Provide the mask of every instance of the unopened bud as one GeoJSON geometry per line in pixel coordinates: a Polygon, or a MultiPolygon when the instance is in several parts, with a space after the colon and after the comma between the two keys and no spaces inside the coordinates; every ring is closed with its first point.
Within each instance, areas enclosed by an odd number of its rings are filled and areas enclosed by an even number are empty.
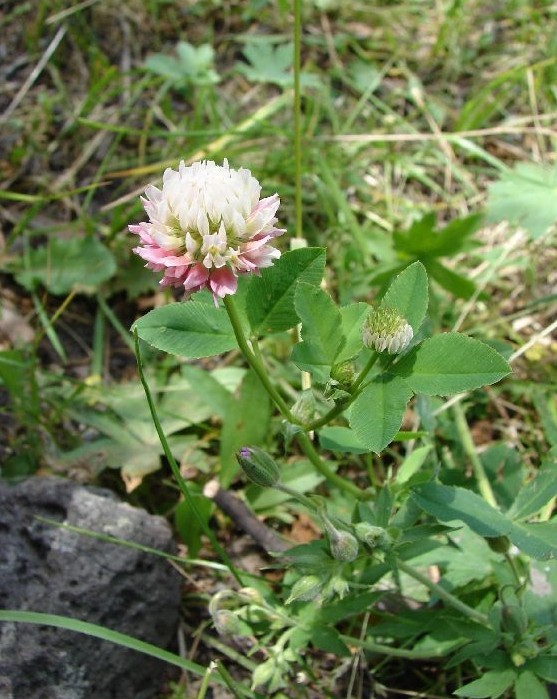
{"type": "Polygon", "coordinates": [[[323,582],[322,579],[315,575],[305,575],[296,582],[292,587],[290,595],[286,601],[286,605],[296,601],[311,601],[316,599],[320,593],[323,586],[323,582]]]}
{"type": "Polygon", "coordinates": [[[273,487],[279,482],[280,476],[279,468],[273,458],[263,450],[257,447],[243,447],[237,455],[237,460],[247,477],[254,483],[263,487],[273,487]]]}
{"type": "Polygon", "coordinates": [[[221,609],[212,614],[213,623],[218,633],[222,635],[240,635],[242,632],[242,624],[239,618],[230,610],[221,609]]]}
{"type": "Polygon", "coordinates": [[[367,522],[359,522],[354,528],[356,536],[361,542],[372,548],[379,548],[385,546],[389,543],[389,537],[387,533],[383,528],[372,525],[367,522]]]}
{"type": "Polygon", "coordinates": [[[385,351],[391,354],[399,354],[407,348],[413,337],[413,329],[403,316],[393,309],[386,307],[378,307],[370,312],[363,324],[362,331],[362,339],[366,347],[381,352],[385,351]]]}
{"type": "Polygon", "coordinates": [[[331,378],[343,387],[350,387],[356,376],[353,364],[349,360],[333,366],[331,373],[331,378]]]}
{"type": "Polygon", "coordinates": [[[491,550],[497,553],[506,554],[510,549],[511,543],[507,536],[502,536],[485,538],[491,550]]]}
{"type": "Polygon", "coordinates": [[[359,548],[358,541],[354,536],[347,532],[337,530],[336,535],[330,535],[330,547],[332,556],[338,561],[347,562],[353,561],[357,557],[359,548]]]}
{"type": "Polygon", "coordinates": [[[264,602],[263,598],[259,592],[259,591],[254,588],[248,587],[243,587],[238,592],[238,596],[241,601],[245,603],[260,604],[264,602]]]}

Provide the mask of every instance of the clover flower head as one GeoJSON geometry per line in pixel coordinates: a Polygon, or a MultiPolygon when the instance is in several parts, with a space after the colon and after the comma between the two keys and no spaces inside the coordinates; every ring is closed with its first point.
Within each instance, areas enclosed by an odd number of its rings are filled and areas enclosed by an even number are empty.
{"type": "Polygon", "coordinates": [[[363,324],[362,331],[362,340],[366,346],[379,352],[387,352],[391,354],[399,354],[407,348],[413,337],[413,329],[403,316],[393,309],[388,307],[378,307],[370,312],[363,324]]]}
{"type": "Polygon", "coordinates": [[[206,287],[212,292],[216,305],[219,298],[236,292],[239,274],[258,273],[263,268],[271,266],[280,255],[280,251],[270,243],[285,231],[276,227],[277,219],[275,215],[280,203],[278,193],[260,200],[261,186],[248,169],[234,170],[225,159],[223,165],[217,165],[212,161],[201,161],[188,166],[182,161],[177,170],[167,169],[163,176],[162,189],[149,185],[142,200],[149,221],[129,226],[130,231],[140,237],[140,243],[133,251],[146,261],[146,267],[157,272],[163,272],[161,286],[183,286],[187,296],[206,287]]]}

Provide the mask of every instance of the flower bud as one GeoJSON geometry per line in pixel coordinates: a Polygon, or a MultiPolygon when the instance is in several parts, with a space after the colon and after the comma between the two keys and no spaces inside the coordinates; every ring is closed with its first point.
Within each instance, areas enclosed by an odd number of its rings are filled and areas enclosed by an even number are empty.
{"type": "Polygon", "coordinates": [[[361,542],[372,548],[380,548],[387,545],[389,542],[389,537],[387,533],[383,528],[372,525],[367,522],[359,522],[354,528],[356,536],[361,542]]]}
{"type": "Polygon", "coordinates": [[[362,331],[362,339],[365,346],[380,352],[386,351],[390,354],[399,354],[407,348],[413,336],[413,329],[403,316],[393,309],[386,307],[378,307],[370,312],[363,324],[362,331]]]}
{"type": "Polygon", "coordinates": [[[506,536],[502,536],[494,537],[490,537],[485,539],[491,550],[495,552],[504,554],[508,552],[510,548],[511,544],[510,540],[506,536]]]}
{"type": "Polygon", "coordinates": [[[280,476],[280,472],[278,466],[272,457],[263,450],[257,447],[242,447],[237,455],[237,460],[247,477],[254,483],[263,487],[273,487],[279,482],[280,476]]]}
{"type": "Polygon", "coordinates": [[[353,365],[351,361],[346,361],[333,366],[331,372],[331,378],[341,386],[346,387],[350,387],[356,377],[356,373],[353,365]]]}
{"type": "Polygon", "coordinates": [[[212,614],[213,623],[218,633],[222,635],[240,635],[242,632],[242,623],[238,617],[230,610],[221,609],[212,614]]]}
{"type": "Polygon", "coordinates": [[[351,534],[347,532],[334,529],[333,531],[329,530],[330,550],[332,555],[336,560],[344,562],[351,562],[357,557],[359,548],[357,539],[351,534]]]}
{"type": "Polygon", "coordinates": [[[292,587],[290,595],[286,601],[286,605],[296,601],[311,601],[316,599],[320,593],[323,586],[323,582],[321,578],[315,575],[305,575],[298,580],[292,587]]]}
{"type": "Polygon", "coordinates": [[[254,588],[250,587],[243,587],[238,592],[238,596],[241,601],[245,603],[252,604],[261,604],[265,601],[259,591],[254,588]]]}

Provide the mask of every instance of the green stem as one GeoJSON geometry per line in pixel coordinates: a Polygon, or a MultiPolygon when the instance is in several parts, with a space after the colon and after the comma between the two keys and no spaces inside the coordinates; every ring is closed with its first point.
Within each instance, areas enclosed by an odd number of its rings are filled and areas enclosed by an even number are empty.
{"type": "Polygon", "coordinates": [[[287,494],[298,501],[312,512],[316,511],[315,505],[309,498],[298,492],[286,486],[279,482],[273,487],[276,489],[287,494]]]}
{"type": "Polygon", "coordinates": [[[504,552],[504,556],[512,572],[514,578],[519,589],[522,587],[522,580],[515,562],[512,556],[510,556],[508,552],[504,552]]]}
{"type": "Polygon", "coordinates": [[[438,597],[442,599],[449,605],[456,609],[471,619],[485,626],[489,626],[489,620],[485,615],[464,603],[440,586],[432,581],[426,576],[413,567],[407,564],[398,558],[396,564],[398,568],[414,579],[418,581],[426,587],[438,597]]]}
{"type": "Polygon", "coordinates": [[[339,636],[346,644],[353,646],[358,646],[367,650],[381,654],[396,657],[411,659],[427,659],[440,658],[445,656],[446,652],[425,651],[413,650],[409,650],[401,648],[395,648],[387,645],[375,643],[374,642],[344,635],[339,636]]]}
{"type": "Polygon", "coordinates": [[[358,389],[365,378],[376,362],[380,355],[376,352],[374,352],[350,388],[352,395],[347,399],[343,401],[339,401],[334,407],[321,417],[313,421],[306,426],[307,431],[311,431],[329,423],[333,419],[346,410],[359,395],[358,389]]]}
{"type": "Polygon", "coordinates": [[[212,675],[216,668],[216,664],[212,661],[207,668],[204,676],[198,693],[196,699],[205,699],[206,695],[212,675]]]}
{"type": "Polygon", "coordinates": [[[359,500],[367,500],[371,498],[372,494],[362,490],[350,481],[338,475],[321,459],[309,437],[305,432],[297,432],[296,438],[305,454],[316,469],[320,473],[331,483],[335,485],[340,489],[358,499],[359,500]]]}
{"type": "Polygon", "coordinates": [[[365,366],[355,380],[351,387],[352,392],[356,392],[359,387],[366,377],[369,372],[373,367],[379,358],[380,353],[374,350],[368,361],[365,366]]]}
{"type": "Polygon", "coordinates": [[[294,0],[294,103],[293,107],[294,127],[295,184],[295,234],[297,238],[303,238],[302,223],[302,138],[301,115],[301,41],[302,19],[302,0],[294,0]]]}
{"type": "Polygon", "coordinates": [[[197,520],[203,532],[210,540],[215,550],[236,580],[242,587],[245,583],[229,557],[219,543],[215,535],[199,511],[196,505],[186,482],[181,474],[179,467],[175,460],[161,425],[150,389],[146,380],[143,368],[139,346],[139,340],[136,327],[133,331],[134,341],[134,347],[140,380],[143,387],[153,422],[165,455],[178,485],[187,503],[197,520]]]}
{"type": "Polygon", "coordinates": [[[228,295],[223,298],[225,308],[227,312],[237,341],[241,351],[249,365],[255,372],[269,395],[285,419],[294,424],[301,424],[291,413],[286,403],[270,381],[262,361],[250,347],[242,329],[242,323],[232,296],[228,295]]]}
{"type": "MultiPolygon", "coordinates": [[[[239,315],[232,296],[228,295],[223,300],[238,344],[245,358],[251,367],[256,373],[264,387],[285,419],[306,429],[308,427],[299,422],[292,414],[285,402],[271,382],[261,359],[250,347],[245,337],[239,315]]],[[[349,481],[337,475],[322,461],[305,431],[299,431],[296,436],[300,445],[308,458],[315,467],[327,480],[346,492],[361,500],[369,499],[371,495],[366,493],[349,481]]]]}
{"type": "Polygon", "coordinates": [[[456,403],[453,407],[453,411],[455,418],[455,422],[460,439],[464,450],[471,463],[478,486],[480,492],[485,501],[493,507],[498,508],[497,502],[484,468],[478,456],[463,409],[460,403],[456,403]]]}

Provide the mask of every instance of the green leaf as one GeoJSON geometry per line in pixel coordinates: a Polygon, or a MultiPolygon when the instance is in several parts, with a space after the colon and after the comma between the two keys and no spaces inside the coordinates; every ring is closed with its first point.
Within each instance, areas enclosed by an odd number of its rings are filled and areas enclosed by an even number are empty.
{"type": "Polygon", "coordinates": [[[519,163],[512,170],[502,171],[499,181],[490,186],[487,207],[488,221],[497,221],[506,220],[524,227],[533,238],[540,238],[557,220],[557,164],[550,168],[533,163],[519,163]]]}
{"type": "Polygon", "coordinates": [[[349,417],[349,422],[359,442],[370,450],[378,453],[390,443],[396,434],[400,427],[407,404],[412,396],[412,391],[407,382],[398,377],[388,374],[376,378],[369,384],[363,390],[350,408],[349,417]]]}
{"type": "Polygon", "coordinates": [[[442,522],[463,521],[476,533],[487,538],[502,536],[506,536],[522,551],[533,558],[544,560],[557,557],[557,522],[549,522],[530,524],[516,523],[487,503],[479,495],[460,487],[442,485],[437,483],[428,483],[413,489],[413,498],[424,511],[442,522]]]}
{"type": "MultiPolygon", "coordinates": [[[[174,519],[176,528],[182,540],[187,545],[188,555],[191,558],[196,558],[202,546],[201,537],[203,530],[198,518],[191,507],[186,501],[182,500],[176,507],[174,513],[174,519]]],[[[198,512],[208,525],[213,508],[213,502],[202,494],[198,485],[190,482],[191,493],[198,512]]]]}
{"type": "Polygon", "coordinates": [[[313,374],[317,382],[326,383],[330,376],[330,369],[334,362],[340,347],[344,340],[340,331],[341,323],[341,316],[338,308],[328,294],[318,287],[305,283],[299,283],[295,292],[295,309],[302,323],[302,342],[295,346],[292,353],[292,361],[301,369],[313,374]]]}
{"type": "Polygon", "coordinates": [[[253,41],[246,45],[243,51],[244,56],[249,63],[236,63],[236,70],[242,74],[249,80],[253,82],[261,82],[274,84],[284,87],[292,84],[293,78],[291,71],[293,60],[293,44],[289,43],[274,46],[267,41],[253,41]]]}
{"type": "MultiPolygon", "coordinates": [[[[250,39],[243,51],[244,56],[249,63],[236,63],[235,69],[252,82],[258,82],[274,84],[284,88],[293,85],[293,76],[292,67],[294,54],[292,43],[273,45],[269,39],[265,38],[250,39]]],[[[301,84],[307,86],[317,86],[321,83],[316,75],[301,72],[301,84]]]]}
{"type": "Polygon", "coordinates": [[[528,669],[534,672],[535,674],[549,682],[557,683],[557,654],[552,655],[548,654],[546,655],[540,655],[532,660],[528,661],[528,669]]]}
{"type": "Polygon", "coordinates": [[[359,302],[340,308],[342,334],[345,340],[336,359],[337,364],[350,360],[360,353],[363,347],[363,342],[361,336],[362,325],[364,320],[370,312],[370,305],[363,302],[359,302]]]}
{"type": "Polygon", "coordinates": [[[474,283],[470,280],[442,264],[438,261],[434,259],[428,259],[424,261],[428,273],[438,284],[458,298],[468,299],[474,294],[476,287],[474,283]]]}
{"type": "Polygon", "coordinates": [[[362,454],[370,451],[359,442],[354,431],[346,426],[325,426],[319,430],[319,443],[323,449],[335,452],[362,454]]]}
{"type": "Polygon", "coordinates": [[[519,675],[515,685],[515,699],[549,699],[549,695],[545,686],[538,678],[535,674],[529,671],[522,671],[519,675]]]}
{"type": "Polygon", "coordinates": [[[156,348],[172,354],[189,358],[198,358],[211,356],[230,351],[238,346],[226,311],[222,308],[215,308],[209,300],[196,298],[180,303],[175,303],[152,310],[135,323],[139,337],[156,348]]]}
{"type": "Polygon", "coordinates": [[[482,342],[458,333],[445,333],[429,338],[402,358],[391,370],[398,375],[405,378],[415,392],[430,395],[444,395],[466,391],[499,381],[511,371],[509,365],[498,352],[482,342]]]}
{"type": "Polygon", "coordinates": [[[350,651],[346,645],[341,639],[339,633],[333,628],[329,626],[314,624],[311,628],[311,642],[317,649],[334,654],[340,657],[351,657],[350,651]]]}
{"type": "MultiPolygon", "coordinates": [[[[181,367],[181,373],[205,405],[209,406],[213,414],[223,420],[230,412],[234,410],[234,400],[229,390],[226,389],[221,382],[217,380],[213,374],[206,370],[196,366],[187,364],[181,367]]],[[[188,397],[188,408],[189,410],[191,397],[188,397]]],[[[178,402],[178,409],[180,409],[180,403],[178,402]]]]}
{"type": "Polygon", "coordinates": [[[518,494],[516,499],[507,513],[508,516],[518,520],[527,518],[537,513],[551,500],[557,496],[557,463],[545,463],[538,472],[535,478],[524,486],[518,494]]]}
{"type": "Polygon", "coordinates": [[[66,240],[56,237],[51,237],[47,245],[30,251],[27,268],[15,275],[18,282],[29,290],[33,290],[38,282],[54,295],[63,295],[75,290],[86,293],[94,293],[102,283],[111,278],[117,270],[116,262],[111,252],[98,240],[93,235],[81,238],[75,237],[66,240]]]}
{"type": "Polygon", "coordinates": [[[249,284],[246,296],[246,305],[248,318],[253,331],[261,333],[273,333],[287,330],[295,326],[299,321],[294,304],[294,295],[297,284],[303,282],[317,286],[321,281],[324,272],[325,260],[325,251],[321,248],[301,248],[284,253],[272,267],[264,269],[259,277],[254,276],[249,284]]]}
{"type": "Polygon", "coordinates": [[[476,214],[451,221],[445,228],[440,231],[435,230],[436,218],[434,213],[429,213],[419,220],[413,223],[408,231],[394,233],[395,247],[409,254],[424,257],[455,255],[462,250],[467,240],[477,229],[482,219],[482,214],[476,214]]]}
{"type": "Polygon", "coordinates": [[[424,463],[428,455],[432,449],[432,445],[427,445],[416,449],[407,457],[399,468],[396,475],[395,482],[400,485],[405,483],[417,473],[424,463]]]}
{"type": "Polygon", "coordinates": [[[221,484],[224,488],[229,486],[238,468],[236,453],[242,446],[257,446],[263,443],[268,433],[271,414],[271,405],[269,397],[256,374],[249,370],[241,383],[239,399],[235,402],[234,408],[227,416],[223,424],[220,442],[220,456],[221,468],[219,476],[221,484]]]}
{"type": "Polygon", "coordinates": [[[508,688],[512,686],[516,676],[515,671],[511,669],[505,669],[503,670],[492,670],[485,673],[481,678],[466,685],[455,691],[454,694],[461,697],[466,697],[474,699],[496,699],[505,693],[508,688]]]}
{"type": "Polygon", "coordinates": [[[219,82],[220,78],[214,69],[214,49],[208,44],[202,44],[198,48],[184,41],[180,41],[176,47],[177,58],[161,54],[154,54],[148,57],[145,62],[145,69],[166,79],[176,88],[185,87],[190,85],[199,86],[211,85],[219,82]]]}
{"type": "Polygon", "coordinates": [[[426,313],[428,305],[428,280],[425,268],[420,262],[414,262],[403,271],[393,280],[381,302],[381,306],[393,308],[401,314],[413,328],[414,334],[418,332],[426,313]]]}

